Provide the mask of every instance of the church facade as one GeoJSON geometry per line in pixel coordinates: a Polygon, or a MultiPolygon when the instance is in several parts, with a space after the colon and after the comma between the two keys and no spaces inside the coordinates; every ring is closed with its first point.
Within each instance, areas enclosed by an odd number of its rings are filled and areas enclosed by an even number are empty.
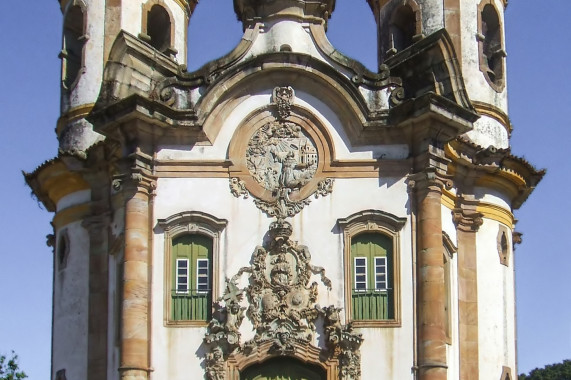
{"type": "Polygon", "coordinates": [[[198,0],[59,0],[63,15],[62,112],[56,130],[60,146],[58,154],[24,177],[36,196],[55,217],[49,242],[54,251],[52,379],[137,380],[404,379],[437,380],[515,379],[517,375],[513,246],[520,241],[513,212],[522,205],[545,173],[510,152],[503,19],[508,0],[367,0],[378,26],[378,69],[374,72],[336,50],[327,39],[327,22],[334,14],[335,0],[233,0],[233,6],[245,34],[232,52],[192,73],[186,69],[187,27],[198,0]]]}

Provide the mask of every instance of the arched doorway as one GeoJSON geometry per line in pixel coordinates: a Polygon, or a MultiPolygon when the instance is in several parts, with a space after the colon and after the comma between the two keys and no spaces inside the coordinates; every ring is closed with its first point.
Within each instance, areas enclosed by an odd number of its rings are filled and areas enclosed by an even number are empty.
{"type": "Polygon", "coordinates": [[[240,380],[327,380],[326,371],[318,366],[304,363],[296,359],[283,357],[268,360],[260,364],[256,364],[246,368],[240,376],[240,380]]]}

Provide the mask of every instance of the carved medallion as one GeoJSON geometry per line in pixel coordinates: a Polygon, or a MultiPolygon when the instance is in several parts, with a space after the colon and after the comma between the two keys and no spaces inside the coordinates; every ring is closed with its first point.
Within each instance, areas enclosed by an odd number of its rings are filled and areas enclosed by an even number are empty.
{"type": "Polygon", "coordinates": [[[246,154],[247,166],[251,174],[258,183],[266,189],[275,193],[281,188],[294,190],[302,187],[312,179],[317,169],[318,157],[315,144],[299,125],[291,122],[275,121],[266,124],[256,132],[250,140],[246,154]]]}

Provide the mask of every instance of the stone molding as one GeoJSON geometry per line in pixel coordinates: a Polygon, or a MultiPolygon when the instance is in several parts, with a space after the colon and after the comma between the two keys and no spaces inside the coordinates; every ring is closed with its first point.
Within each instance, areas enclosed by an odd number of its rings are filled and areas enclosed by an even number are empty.
{"type": "Polygon", "coordinates": [[[401,243],[400,232],[406,223],[408,218],[399,217],[383,211],[377,210],[363,210],[363,211],[353,214],[346,218],[338,219],[337,224],[343,233],[344,243],[345,305],[345,318],[346,322],[357,327],[401,327],[401,303],[400,280],[400,249],[401,243]],[[392,242],[393,262],[392,270],[394,289],[394,318],[389,320],[353,320],[352,316],[351,293],[352,276],[351,263],[351,238],[365,232],[372,232],[382,234],[390,237],[392,242]]]}
{"type": "Polygon", "coordinates": [[[212,261],[211,265],[212,269],[212,299],[216,299],[219,293],[218,285],[219,281],[220,243],[220,239],[222,232],[226,227],[228,222],[224,219],[220,219],[206,213],[199,211],[185,211],[168,217],[168,218],[157,220],[157,226],[163,230],[164,238],[164,275],[164,291],[163,295],[164,301],[164,309],[163,320],[165,326],[173,327],[196,326],[206,326],[207,321],[197,321],[193,320],[175,321],[171,319],[171,285],[173,280],[173,276],[171,267],[172,255],[172,244],[173,240],[180,236],[188,234],[197,234],[206,236],[212,239],[212,261]]]}

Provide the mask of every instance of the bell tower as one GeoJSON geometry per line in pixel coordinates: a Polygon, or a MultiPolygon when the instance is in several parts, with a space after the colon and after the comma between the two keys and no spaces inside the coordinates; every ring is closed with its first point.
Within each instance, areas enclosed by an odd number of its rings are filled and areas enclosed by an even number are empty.
{"type": "Polygon", "coordinates": [[[474,107],[481,117],[475,124],[474,130],[467,133],[466,137],[478,145],[487,148],[505,149],[509,147],[509,139],[512,127],[507,114],[508,109],[507,100],[504,25],[504,14],[508,0],[368,0],[376,19],[378,30],[378,59],[380,64],[385,63],[390,66],[408,53],[401,53],[412,45],[439,30],[445,29],[448,35],[462,70],[461,74],[474,107]]]}
{"type": "Polygon", "coordinates": [[[62,63],[61,88],[61,115],[56,128],[61,151],[81,152],[104,137],[93,131],[92,126],[85,118],[91,111],[99,94],[105,64],[109,58],[109,53],[119,32],[123,30],[137,37],[143,42],[153,47],[160,54],[172,59],[181,65],[185,65],[187,58],[187,32],[189,20],[198,0],[137,0],[133,1],[117,0],[60,0],[60,6],[63,16],[62,47],[60,55],[62,63]]]}

